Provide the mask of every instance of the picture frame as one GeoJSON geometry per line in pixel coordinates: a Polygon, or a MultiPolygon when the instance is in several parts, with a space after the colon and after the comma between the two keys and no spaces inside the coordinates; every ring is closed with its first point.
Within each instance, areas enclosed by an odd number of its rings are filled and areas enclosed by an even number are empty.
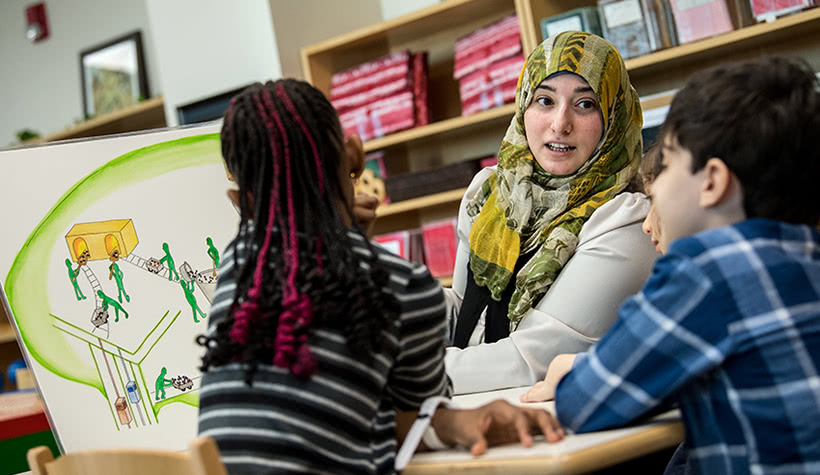
{"type": "Polygon", "coordinates": [[[132,105],[150,97],[141,34],[138,30],[84,50],[79,53],[83,112],[85,119],[107,114],[132,105]]]}

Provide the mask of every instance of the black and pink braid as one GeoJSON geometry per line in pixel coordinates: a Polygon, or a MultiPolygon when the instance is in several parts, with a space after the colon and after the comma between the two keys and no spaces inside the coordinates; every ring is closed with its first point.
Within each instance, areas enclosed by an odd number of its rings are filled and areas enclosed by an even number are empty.
{"type": "Polygon", "coordinates": [[[362,268],[350,244],[342,213],[354,221],[349,207],[338,206],[345,199],[339,175],[343,147],[341,129],[335,111],[323,95],[307,83],[293,80],[251,86],[233,100],[226,115],[221,135],[223,155],[240,191],[240,226],[235,244],[237,289],[228,318],[220,323],[213,337],[200,336],[197,340],[207,348],[202,370],[234,361],[248,362],[247,380],[250,384],[258,364],[271,362],[276,366],[287,368],[297,377],[308,378],[316,370],[316,364],[307,344],[310,328],[317,326],[344,330],[351,352],[363,358],[379,349],[383,331],[396,328],[397,302],[391,293],[382,289],[380,284],[388,281],[388,274],[372,258],[368,269],[362,268]],[[243,264],[239,265],[240,241],[243,264]]]}

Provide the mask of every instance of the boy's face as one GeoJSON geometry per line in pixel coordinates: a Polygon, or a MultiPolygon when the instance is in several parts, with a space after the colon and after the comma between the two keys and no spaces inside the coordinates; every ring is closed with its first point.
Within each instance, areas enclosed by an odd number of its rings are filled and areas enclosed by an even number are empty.
{"type": "Polygon", "coordinates": [[[679,238],[695,234],[705,229],[705,211],[700,205],[700,193],[703,183],[703,170],[692,174],[692,154],[678,143],[677,137],[667,135],[664,139],[662,150],[662,170],[652,183],[648,190],[652,200],[652,206],[644,224],[644,231],[651,236],[658,252],[666,252],[670,243],[679,238]]]}
{"type": "MultiPolygon", "coordinates": [[[[658,253],[662,254],[666,251],[665,244],[661,245],[661,234],[660,221],[655,210],[655,203],[651,201],[651,205],[646,217],[642,225],[642,229],[651,239],[658,253]]],[[[646,185],[646,193],[651,197],[651,185],[646,185]]]]}

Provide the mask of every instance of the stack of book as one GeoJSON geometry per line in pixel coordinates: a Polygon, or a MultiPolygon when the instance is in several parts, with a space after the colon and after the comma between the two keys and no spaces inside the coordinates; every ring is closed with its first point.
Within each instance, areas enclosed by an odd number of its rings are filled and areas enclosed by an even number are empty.
{"type": "MultiPolygon", "coordinates": [[[[677,45],[677,37],[669,5],[667,0],[598,0],[603,35],[619,50],[624,59],[632,58],[650,53],[657,50],[677,45]]],[[[694,3],[704,3],[698,0],[694,3]]]]}
{"type": "Polygon", "coordinates": [[[458,39],[455,46],[454,71],[453,77],[459,82],[459,90],[463,116],[469,115],[514,101],[517,81],[525,60],[522,51],[519,20],[513,15],[458,39]]]}
{"type": "Polygon", "coordinates": [[[410,128],[428,124],[430,119],[427,97],[427,52],[413,53],[406,51],[401,51],[335,74],[331,78],[331,102],[338,112],[346,135],[356,133],[365,141],[410,128]]]}

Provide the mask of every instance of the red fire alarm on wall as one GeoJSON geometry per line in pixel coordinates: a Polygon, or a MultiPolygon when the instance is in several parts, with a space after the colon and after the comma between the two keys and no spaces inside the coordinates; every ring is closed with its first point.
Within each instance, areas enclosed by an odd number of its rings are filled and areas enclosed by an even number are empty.
{"type": "Polygon", "coordinates": [[[25,11],[27,20],[26,35],[30,42],[37,42],[46,39],[49,35],[49,31],[45,7],[45,3],[40,3],[28,6],[25,11]]]}

